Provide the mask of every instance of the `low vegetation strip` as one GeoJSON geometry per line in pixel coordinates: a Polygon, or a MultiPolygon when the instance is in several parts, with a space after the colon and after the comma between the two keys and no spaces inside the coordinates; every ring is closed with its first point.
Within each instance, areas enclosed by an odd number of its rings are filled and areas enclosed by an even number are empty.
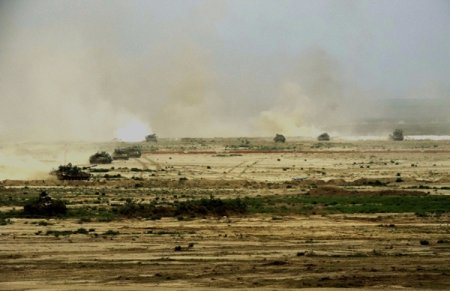
{"type": "Polygon", "coordinates": [[[348,214],[353,213],[415,213],[419,215],[450,213],[450,196],[442,196],[390,195],[386,196],[380,195],[350,195],[328,196],[296,195],[277,196],[250,198],[243,199],[245,204],[246,202],[250,213],[289,214],[321,214],[344,213],[348,214]]]}
{"type": "Polygon", "coordinates": [[[172,204],[162,205],[158,205],[154,203],[140,204],[136,203],[131,200],[129,200],[123,205],[112,210],[120,216],[131,217],[148,217],[152,218],[169,217],[182,217],[186,216],[190,217],[205,216],[226,216],[238,214],[243,214],[247,213],[247,205],[240,198],[234,199],[219,199],[212,198],[208,199],[192,200],[179,202],[175,202],[172,204]]]}
{"type": "Polygon", "coordinates": [[[418,195],[282,195],[228,199],[208,198],[169,202],[160,202],[155,200],[151,202],[139,203],[129,199],[123,204],[112,206],[85,206],[66,208],[63,200],[53,200],[44,192],[37,198],[30,199],[23,209],[5,212],[0,212],[0,218],[5,219],[16,217],[47,217],[76,218],[85,220],[96,219],[100,221],[108,221],[123,218],[136,218],[159,219],[163,217],[176,217],[180,219],[200,217],[215,217],[256,214],[291,215],[328,214],[342,213],[346,214],[357,213],[415,213],[420,216],[449,214],[450,210],[450,196],[418,195]]]}
{"type": "MultiPolygon", "coordinates": [[[[399,189],[370,190],[352,190],[344,189],[339,187],[327,186],[319,186],[321,187],[311,189],[309,192],[310,195],[317,196],[364,196],[368,197],[375,196],[424,196],[429,194],[422,191],[407,190],[399,189]]],[[[373,186],[384,186],[381,182],[377,180],[373,181],[375,182],[369,181],[365,183],[373,186]]]]}

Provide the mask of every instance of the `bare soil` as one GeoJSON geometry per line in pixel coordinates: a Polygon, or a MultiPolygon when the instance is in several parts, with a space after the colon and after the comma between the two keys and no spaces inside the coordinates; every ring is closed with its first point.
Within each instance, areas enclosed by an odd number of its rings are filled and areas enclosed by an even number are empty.
{"type": "MultiPolygon", "coordinates": [[[[175,290],[246,289],[259,290],[351,288],[355,289],[450,290],[450,208],[446,214],[419,216],[413,213],[336,214],[275,216],[270,214],[255,214],[225,217],[184,218],[164,218],[160,220],[124,219],[103,222],[94,220],[13,218],[11,224],[0,225],[0,290],[175,290]],[[54,235],[55,231],[75,231],[83,227],[88,233],[54,235]]],[[[450,195],[450,143],[445,141],[375,142],[334,143],[329,147],[317,149],[317,143],[297,141],[275,150],[237,149],[227,150],[226,144],[232,144],[232,140],[201,140],[202,145],[162,141],[156,151],[146,151],[141,158],[114,162],[110,165],[100,165],[95,168],[107,168],[110,175],[122,175],[119,179],[104,178],[104,173],[96,173],[92,181],[59,181],[53,178],[5,179],[0,182],[0,195],[7,196],[10,191],[34,192],[45,190],[50,194],[57,193],[70,203],[69,207],[121,204],[129,197],[143,202],[158,198],[167,200],[204,198],[213,195],[218,198],[255,197],[271,195],[379,195],[450,195]]],[[[39,146],[39,155],[32,154],[43,168],[60,160],[52,157],[54,149],[39,146]]],[[[83,145],[74,156],[98,145],[83,145]]],[[[19,206],[1,206],[0,211],[8,211],[19,206]]],[[[3,177],[10,170],[4,168],[3,177]]],[[[261,141],[266,147],[270,142],[261,141]]]]}

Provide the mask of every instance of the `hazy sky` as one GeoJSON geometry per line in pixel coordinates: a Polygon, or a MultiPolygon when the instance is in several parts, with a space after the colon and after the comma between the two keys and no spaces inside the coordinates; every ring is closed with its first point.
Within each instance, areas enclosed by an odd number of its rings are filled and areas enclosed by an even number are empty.
{"type": "Polygon", "coordinates": [[[450,101],[450,0],[359,1],[242,0],[238,1],[191,0],[129,1],[0,1],[0,139],[27,140],[83,139],[110,140],[121,125],[141,122],[161,136],[208,136],[273,135],[276,131],[292,135],[308,135],[332,128],[333,123],[348,124],[361,117],[380,116],[377,105],[384,100],[395,98],[420,98],[433,102],[437,99],[450,101]]]}

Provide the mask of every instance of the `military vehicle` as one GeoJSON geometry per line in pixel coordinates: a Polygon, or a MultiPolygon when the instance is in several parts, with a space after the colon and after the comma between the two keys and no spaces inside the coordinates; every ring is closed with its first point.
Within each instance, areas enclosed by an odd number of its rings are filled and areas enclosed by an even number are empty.
{"type": "Polygon", "coordinates": [[[63,201],[58,199],[54,199],[48,195],[45,191],[42,191],[38,198],[29,200],[24,206],[24,213],[26,216],[37,217],[48,216],[46,217],[57,216],[61,216],[67,214],[67,209],[66,205],[63,201]]]}
{"type": "Polygon", "coordinates": [[[285,143],[286,139],[282,134],[275,134],[277,135],[273,138],[274,142],[279,143],[285,143]]]}
{"type": "Polygon", "coordinates": [[[66,165],[60,165],[57,170],[54,171],[50,174],[56,175],[59,180],[88,180],[91,176],[91,174],[83,171],[80,167],[76,166],[74,166],[70,163],[66,165]]]}
{"type": "Polygon", "coordinates": [[[141,156],[142,154],[140,148],[137,146],[132,146],[130,147],[124,148],[124,149],[127,153],[129,157],[136,158],[142,157],[141,156]]]}
{"type": "Polygon", "coordinates": [[[110,154],[104,151],[102,152],[98,152],[91,156],[90,156],[89,160],[90,164],[108,164],[112,163],[112,159],[113,160],[110,154]]]}
{"type": "Polygon", "coordinates": [[[401,129],[395,129],[391,135],[390,134],[390,139],[394,141],[403,141],[404,139],[403,130],[401,129]]]}
{"type": "Polygon", "coordinates": [[[239,138],[238,140],[240,144],[239,143],[239,147],[244,148],[249,148],[250,146],[250,141],[246,138],[239,138]]]}
{"type": "Polygon", "coordinates": [[[157,142],[157,138],[156,134],[150,134],[146,136],[145,139],[147,142],[157,142]]]}
{"type": "Polygon", "coordinates": [[[124,149],[118,148],[114,150],[112,157],[113,160],[128,160],[129,158],[128,152],[124,149]]]}
{"type": "Polygon", "coordinates": [[[112,158],[114,160],[118,160],[120,159],[127,160],[130,158],[137,158],[141,157],[142,153],[140,148],[137,146],[129,146],[131,147],[120,148],[116,148],[113,153],[112,158]]]}
{"type": "Polygon", "coordinates": [[[325,132],[326,133],[323,133],[317,137],[318,141],[329,141],[330,139],[330,138],[329,134],[325,132]]]}

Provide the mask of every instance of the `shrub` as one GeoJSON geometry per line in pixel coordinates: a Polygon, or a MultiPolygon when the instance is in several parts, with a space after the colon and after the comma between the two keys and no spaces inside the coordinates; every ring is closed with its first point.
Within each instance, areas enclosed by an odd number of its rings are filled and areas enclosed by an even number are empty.
{"type": "Polygon", "coordinates": [[[121,174],[117,174],[113,175],[111,174],[112,175],[108,174],[106,174],[105,173],[104,178],[109,179],[118,179],[122,177],[121,174]]]}
{"type": "Polygon", "coordinates": [[[90,171],[92,173],[105,173],[109,172],[109,169],[100,168],[96,169],[95,168],[91,168],[90,171]]]}
{"type": "Polygon", "coordinates": [[[104,235],[109,235],[114,236],[119,234],[119,231],[109,230],[105,232],[104,235]]]}
{"type": "Polygon", "coordinates": [[[61,230],[63,231],[55,230],[47,230],[46,235],[52,235],[56,237],[59,237],[60,235],[64,236],[68,236],[72,234],[73,232],[69,230],[61,230]]]}
{"type": "Polygon", "coordinates": [[[204,199],[188,201],[181,202],[177,204],[175,215],[180,215],[206,215],[223,216],[227,216],[231,214],[242,214],[247,212],[247,204],[239,198],[235,199],[225,200],[212,198],[208,199],[204,199]]]}
{"type": "Polygon", "coordinates": [[[138,203],[128,199],[125,204],[118,207],[113,210],[118,214],[127,217],[142,217],[154,219],[159,219],[162,217],[175,217],[179,218],[187,216],[188,217],[205,216],[209,215],[214,216],[227,216],[231,214],[243,214],[247,212],[247,205],[242,199],[234,199],[224,200],[211,198],[209,199],[205,199],[176,202],[175,205],[162,205],[138,203]]]}
{"type": "Polygon", "coordinates": [[[0,224],[1,226],[5,225],[12,224],[12,221],[10,219],[0,218],[0,224]]]}
{"type": "Polygon", "coordinates": [[[88,230],[87,230],[84,228],[80,228],[78,229],[72,233],[76,234],[89,234],[88,230]]]}

